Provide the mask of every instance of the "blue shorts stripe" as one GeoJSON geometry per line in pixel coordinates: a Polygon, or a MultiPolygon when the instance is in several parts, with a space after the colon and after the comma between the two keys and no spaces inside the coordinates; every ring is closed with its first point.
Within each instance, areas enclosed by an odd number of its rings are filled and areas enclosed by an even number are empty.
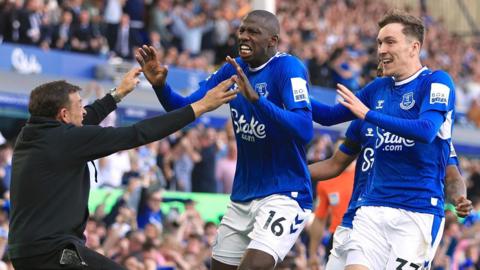
{"type": "Polygon", "coordinates": [[[431,234],[432,239],[431,244],[432,247],[436,241],[436,239],[437,237],[441,237],[441,235],[439,236],[439,230],[444,219],[443,217],[436,215],[434,215],[433,224],[432,223],[431,234]]]}

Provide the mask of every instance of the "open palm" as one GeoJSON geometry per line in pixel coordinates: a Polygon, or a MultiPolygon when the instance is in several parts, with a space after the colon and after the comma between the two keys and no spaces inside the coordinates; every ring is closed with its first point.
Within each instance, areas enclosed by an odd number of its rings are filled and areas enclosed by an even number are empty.
{"type": "Polygon", "coordinates": [[[157,58],[157,53],[155,48],[151,46],[144,45],[138,49],[135,55],[136,60],[140,65],[145,76],[150,83],[155,87],[163,87],[165,83],[168,72],[168,68],[160,63],[157,58]]]}

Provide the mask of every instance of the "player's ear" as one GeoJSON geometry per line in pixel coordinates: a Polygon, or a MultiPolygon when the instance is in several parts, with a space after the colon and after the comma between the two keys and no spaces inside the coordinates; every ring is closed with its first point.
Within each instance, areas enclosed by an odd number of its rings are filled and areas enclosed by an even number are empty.
{"type": "Polygon", "coordinates": [[[269,46],[270,47],[276,47],[278,44],[279,40],[279,36],[276,34],[274,35],[272,35],[270,39],[269,46]]]}
{"type": "Polygon", "coordinates": [[[421,43],[419,41],[415,40],[412,43],[411,52],[411,56],[413,57],[417,55],[420,55],[421,45],[421,43]]]}

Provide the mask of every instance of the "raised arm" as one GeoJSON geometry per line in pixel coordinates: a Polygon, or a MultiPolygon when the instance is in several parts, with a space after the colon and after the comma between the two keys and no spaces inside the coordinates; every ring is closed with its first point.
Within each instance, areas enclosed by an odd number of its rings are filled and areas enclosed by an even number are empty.
{"type": "Polygon", "coordinates": [[[429,110],[421,113],[418,119],[406,119],[392,116],[376,111],[372,111],[366,106],[352,93],[348,89],[342,85],[339,85],[338,92],[343,98],[340,103],[352,111],[358,118],[363,119],[377,126],[396,134],[405,138],[419,141],[423,143],[431,143],[435,138],[445,120],[445,115],[443,112],[435,110],[429,110]]]}
{"type": "Polygon", "coordinates": [[[65,150],[71,153],[71,157],[77,162],[96,159],[110,154],[120,150],[124,150],[143,145],[162,138],[182,128],[204,113],[215,109],[236,97],[237,91],[229,89],[233,83],[232,78],[221,83],[215,88],[208,92],[206,96],[200,100],[180,109],[152,118],[140,121],[132,126],[117,128],[104,128],[97,126],[89,126],[77,127],[73,126],[68,130],[72,143],[67,145],[70,148],[65,150]]]}
{"type": "MultiPolygon", "coordinates": [[[[376,111],[372,111],[357,97],[348,89],[344,86],[339,84],[337,91],[342,98],[339,102],[350,110],[359,118],[367,121],[407,139],[417,140],[423,143],[429,143],[433,141],[439,132],[443,124],[446,123],[451,125],[453,121],[453,114],[455,98],[455,93],[453,83],[448,75],[443,72],[435,72],[429,79],[423,88],[424,93],[421,93],[423,98],[418,119],[406,119],[392,116],[376,111]]],[[[451,126],[445,128],[451,130],[451,126]]]]}
{"type": "Polygon", "coordinates": [[[124,76],[119,86],[115,88],[115,90],[106,95],[102,98],[97,100],[93,103],[89,105],[85,106],[86,114],[84,117],[83,124],[86,125],[98,125],[106,117],[113,111],[117,108],[116,104],[119,102],[135,88],[139,81],[138,76],[141,70],[138,68],[133,68],[124,76]]]}
{"type": "Polygon", "coordinates": [[[156,49],[153,47],[144,45],[136,51],[136,60],[140,65],[145,76],[151,84],[158,99],[166,111],[174,110],[183,107],[201,99],[201,98],[205,96],[206,92],[217,85],[222,81],[230,77],[233,73],[229,75],[224,73],[222,69],[213,74],[204,82],[200,83],[200,87],[189,96],[184,97],[174,91],[166,81],[168,70],[167,66],[161,64],[158,60],[156,49]]]}
{"type": "Polygon", "coordinates": [[[317,181],[327,180],[333,178],[337,176],[347,168],[356,157],[356,155],[349,155],[345,153],[339,149],[337,149],[332,157],[326,160],[321,161],[311,164],[308,166],[311,176],[312,184],[317,181]]]}
{"type": "Polygon", "coordinates": [[[312,115],[313,121],[321,125],[326,126],[330,126],[352,120],[356,118],[354,114],[343,105],[339,104],[332,106],[327,105],[320,102],[314,99],[311,99],[312,111],[312,115]]]}
{"type": "Polygon", "coordinates": [[[346,169],[361,151],[362,150],[361,137],[361,128],[363,122],[359,120],[351,122],[345,134],[345,139],[335,152],[331,158],[309,165],[309,170],[311,175],[312,185],[315,186],[317,181],[330,179],[337,176],[346,169]]]}

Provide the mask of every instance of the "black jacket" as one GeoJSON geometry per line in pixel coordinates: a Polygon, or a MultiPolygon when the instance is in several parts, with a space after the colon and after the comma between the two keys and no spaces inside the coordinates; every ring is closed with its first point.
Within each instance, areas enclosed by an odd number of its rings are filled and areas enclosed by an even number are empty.
{"type": "Polygon", "coordinates": [[[89,174],[87,162],[123,150],[143,145],[162,138],[183,127],[195,119],[191,105],[151,119],[141,121],[129,127],[113,128],[103,128],[96,125],[116,107],[111,95],[107,95],[87,108],[87,115],[84,120],[84,124],[93,124],[80,127],[62,123],[56,120],[39,117],[31,117],[19,135],[14,150],[12,168],[11,195],[11,216],[9,236],[9,254],[11,258],[29,257],[62,248],[69,244],[84,245],[84,231],[88,214],[87,206],[90,186],[89,174]]]}

